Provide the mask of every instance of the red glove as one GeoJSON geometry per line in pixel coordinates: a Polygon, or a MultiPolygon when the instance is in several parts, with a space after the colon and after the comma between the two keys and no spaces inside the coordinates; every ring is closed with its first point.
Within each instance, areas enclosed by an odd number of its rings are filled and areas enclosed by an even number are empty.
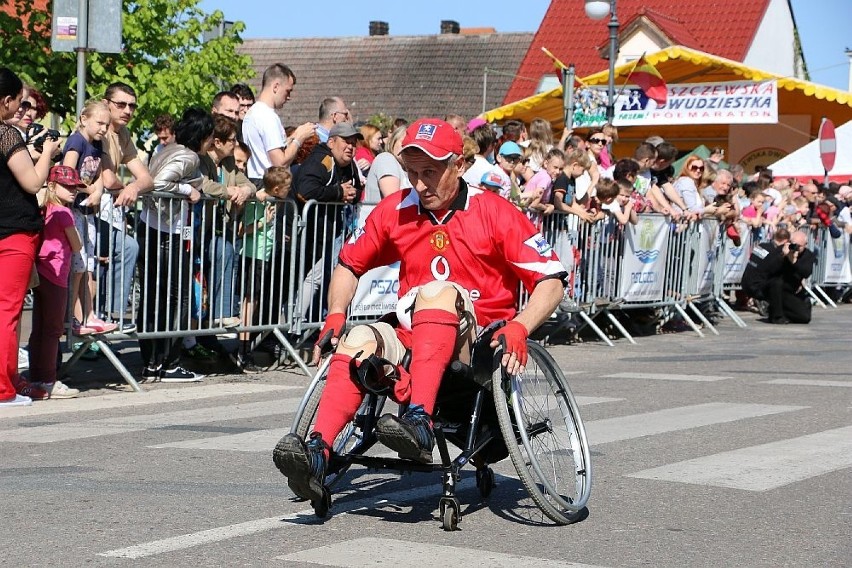
{"type": "Polygon", "coordinates": [[[500,342],[503,345],[505,354],[509,354],[514,353],[522,366],[526,365],[528,358],[528,354],[526,342],[528,337],[528,331],[524,325],[516,321],[512,320],[503,327],[494,333],[493,339],[500,342]]]}
{"type": "Polygon", "coordinates": [[[332,338],[339,338],[344,330],[346,319],[346,315],[342,313],[331,313],[327,315],[325,322],[318,339],[315,345],[320,348],[321,352],[329,343],[332,338]]]}

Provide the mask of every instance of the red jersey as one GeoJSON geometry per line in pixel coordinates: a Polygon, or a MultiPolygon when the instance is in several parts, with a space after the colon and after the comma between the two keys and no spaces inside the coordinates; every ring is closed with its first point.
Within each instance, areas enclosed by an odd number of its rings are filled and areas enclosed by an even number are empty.
{"type": "Polygon", "coordinates": [[[547,241],[521,212],[507,200],[493,193],[469,187],[461,181],[460,193],[440,220],[432,211],[421,208],[418,195],[413,189],[402,190],[383,199],[369,215],[362,230],[357,231],[340,252],[340,263],[359,277],[370,269],[400,261],[400,299],[413,288],[435,280],[453,282],[467,290],[475,308],[477,323],[483,326],[500,319],[511,319],[515,314],[521,282],[530,292],[537,282],[549,278],[565,278],[567,273],[547,241]]]}

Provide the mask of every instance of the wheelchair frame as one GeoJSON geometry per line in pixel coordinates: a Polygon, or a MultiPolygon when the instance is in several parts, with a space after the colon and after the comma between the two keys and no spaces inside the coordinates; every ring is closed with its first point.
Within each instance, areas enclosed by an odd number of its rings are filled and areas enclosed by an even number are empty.
{"type": "MultiPolygon", "coordinates": [[[[441,461],[426,464],[404,459],[363,455],[378,442],[373,430],[387,398],[368,391],[354,418],[333,442],[325,480],[323,500],[311,503],[318,517],[325,517],[331,505],[331,489],[354,463],[370,469],[409,472],[442,472],[443,480],[439,514],[443,530],[456,530],[461,519],[461,507],[455,492],[461,469],[471,461],[477,462],[476,484],[482,497],[487,499],[494,485],[494,474],[488,464],[476,459],[491,442],[499,440],[504,443],[521,482],[544,515],[558,525],[569,524],[586,517],[592,482],[591,458],[585,431],[576,402],[563,373],[550,354],[536,342],[528,341],[529,362],[525,372],[516,376],[507,375],[500,363],[502,349],[493,350],[488,345],[495,328],[489,328],[478,337],[473,347],[470,366],[455,360],[442,378],[442,387],[450,381],[466,380],[475,382],[476,387],[461,453],[454,459],[450,458],[447,436],[459,436],[465,426],[442,421],[440,408],[433,419],[436,443],[441,461]],[[490,392],[494,401],[499,429],[481,421],[483,407],[490,392]],[[525,390],[531,392],[541,382],[545,383],[545,392],[525,397],[525,390]],[[569,467],[557,462],[563,456],[571,459],[569,467]],[[545,457],[537,456],[540,447],[545,447],[545,457]],[[557,409],[562,419],[554,420],[553,414],[557,409]],[[552,437],[557,444],[548,443],[552,437]],[[563,481],[563,474],[571,478],[563,481]]],[[[296,413],[291,431],[304,439],[310,432],[324,387],[330,356],[319,367],[296,413]]]]}

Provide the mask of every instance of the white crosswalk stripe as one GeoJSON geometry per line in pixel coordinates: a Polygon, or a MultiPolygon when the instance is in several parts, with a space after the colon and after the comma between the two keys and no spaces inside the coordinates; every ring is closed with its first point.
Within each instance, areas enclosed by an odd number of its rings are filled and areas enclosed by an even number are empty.
{"type": "Polygon", "coordinates": [[[278,557],[278,560],[290,562],[302,562],[320,566],[329,566],[341,568],[352,568],[366,566],[378,568],[395,568],[403,565],[426,566],[486,566],[492,568],[593,568],[592,565],[550,559],[516,555],[471,548],[466,548],[429,543],[412,542],[386,538],[382,539],[368,537],[339,542],[278,557]]]}
{"type": "Polygon", "coordinates": [[[293,412],[298,406],[301,398],[288,398],[269,401],[235,404],[197,409],[149,414],[141,414],[109,418],[0,430],[0,440],[11,442],[46,443],[73,440],[173,426],[180,426],[284,414],[293,412]]]}
{"type": "Polygon", "coordinates": [[[813,434],[711,455],[666,465],[630,474],[629,477],[669,481],[755,491],[765,491],[852,466],[852,426],[820,432],[813,434]]]}
{"type": "Polygon", "coordinates": [[[622,372],[618,373],[603,375],[602,378],[621,378],[634,379],[657,380],[685,381],[700,382],[712,382],[730,379],[733,377],[724,376],[702,375],[680,374],[645,373],[635,372],[622,372]]]}
{"type": "Polygon", "coordinates": [[[592,446],[618,441],[633,439],[646,436],[723,423],[804,409],[807,407],[755,404],[717,403],[704,404],[680,407],[651,412],[586,422],[587,435],[592,446]]]}
{"type": "Polygon", "coordinates": [[[801,386],[839,387],[852,387],[852,381],[819,380],[799,379],[775,379],[768,381],[763,381],[763,384],[801,386]]]}

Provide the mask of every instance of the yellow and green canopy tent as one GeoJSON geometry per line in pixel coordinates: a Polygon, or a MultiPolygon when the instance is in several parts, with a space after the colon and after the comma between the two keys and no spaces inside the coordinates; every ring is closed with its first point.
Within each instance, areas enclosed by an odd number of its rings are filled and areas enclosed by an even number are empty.
{"type": "MultiPolygon", "coordinates": [[[[831,118],[836,125],[852,120],[852,93],[790,77],[785,77],[750,67],[741,63],[682,46],[673,46],[645,56],[646,61],[655,67],[669,85],[701,82],[752,81],[778,80],[778,115],[810,115],[810,136],[816,137],[822,117],[831,118]]],[[[619,139],[630,149],[649,136],[658,135],[683,147],[689,147],[727,141],[729,124],[681,124],[666,125],[632,126],[619,128],[619,139]]],[[[481,116],[490,122],[502,123],[512,118],[528,123],[537,116],[550,121],[557,132],[563,129],[563,95],[561,86],[485,112],[481,116]]],[[[609,71],[607,70],[579,79],[585,86],[599,86],[608,84],[609,71]]],[[[629,63],[615,68],[616,91],[626,82],[634,63],[629,63]]]]}

